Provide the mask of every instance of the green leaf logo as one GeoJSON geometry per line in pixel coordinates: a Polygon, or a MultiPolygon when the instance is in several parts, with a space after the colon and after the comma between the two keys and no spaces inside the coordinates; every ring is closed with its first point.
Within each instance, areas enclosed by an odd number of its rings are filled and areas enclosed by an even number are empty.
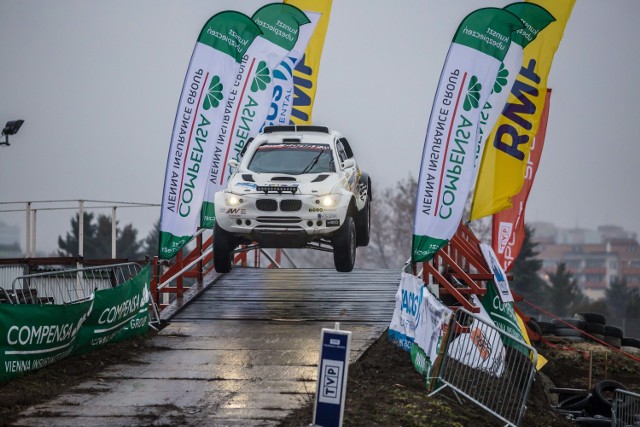
{"type": "Polygon", "coordinates": [[[472,76],[469,82],[468,91],[465,97],[463,107],[465,111],[469,111],[473,108],[478,108],[479,105],[480,93],[482,86],[478,81],[478,79],[476,76],[472,76]]]}
{"type": "Polygon", "coordinates": [[[505,86],[506,86],[508,77],[509,75],[509,71],[504,67],[504,63],[501,63],[500,69],[493,87],[493,92],[498,93],[500,93],[505,86]]]}
{"type": "Polygon", "coordinates": [[[257,71],[251,85],[251,91],[256,92],[259,90],[266,90],[267,86],[271,81],[270,72],[265,61],[261,61],[258,65],[257,71]]]}
{"type": "Polygon", "coordinates": [[[210,83],[204,100],[203,107],[205,110],[209,110],[211,108],[217,108],[223,98],[222,89],[223,91],[223,86],[220,80],[219,76],[215,75],[212,79],[210,83]]]}

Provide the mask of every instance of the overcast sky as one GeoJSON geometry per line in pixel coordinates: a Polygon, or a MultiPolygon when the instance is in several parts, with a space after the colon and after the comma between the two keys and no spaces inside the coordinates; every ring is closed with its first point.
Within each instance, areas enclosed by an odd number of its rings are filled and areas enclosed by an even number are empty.
{"type": "MultiPolygon", "coordinates": [[[[171,131],[182,83],[198,32],[211,15],[224,10],[236,10],[250,15],[266,1],[238,0],[109,0],[0,0],[0,124],[16,119],[25,119],[24,127],[10,139],[11,147],[0,147],[0,202],[81,199],[159,204],[171,131]]],[[[540,166],[527,207],[526,221],[551,221],[559,226],[592,228],[611,223],[640,233],[638,116],[640,45],[636,40],[640,0],[577,0],[552,66],[547,85],[553,89],[548,129],[540,166]]],[[[377,193],[409,175],[417,178],[428,118],[443,62],[459,20],[478,7],[504,7],[510,1],[474,0],[334,0],[321,64],[313,122],[335,128],[347,136],[363,168],[370,173],[377,193]]],[[[57,236],[66,234],[73,211],[38,211],[37,248],[55,250],[57,236]]],[[[159,217],[159,207],[118,209],[120,225],[132,223],[144,238],[159,217]]],[[[25,213],[0,213],[0,222],[25,228],[25,213]]],[[[110,214],[110,209],[95,212],[110,214]]]]}

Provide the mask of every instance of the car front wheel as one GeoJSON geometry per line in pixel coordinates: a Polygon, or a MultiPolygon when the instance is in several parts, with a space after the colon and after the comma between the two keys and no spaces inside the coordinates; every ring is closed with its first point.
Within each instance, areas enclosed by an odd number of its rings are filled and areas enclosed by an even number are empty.
{"type": "Polygon", "coordinates": [[[233,236],[224,230],[216,223],[214,227],[213,253],[214,267],[218,273],[227,273],[231,270],[232,256],[232,252],[235,246],[233,242],[233,236]]]}
{"type": "Polygon", "coordinates": [[[356,254],[356,231],[355,224],[351,216],[347,216],[344,223],[337,232],[332,241],[334,257],[334,262],[336,270],[340,272],[349,272],[353,270],[356,254]]]}

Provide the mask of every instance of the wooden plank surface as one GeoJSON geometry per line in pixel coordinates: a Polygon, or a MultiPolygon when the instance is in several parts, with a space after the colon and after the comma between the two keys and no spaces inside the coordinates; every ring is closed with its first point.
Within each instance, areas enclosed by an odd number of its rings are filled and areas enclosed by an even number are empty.
{"type": "Polygon", "coordinates": [[[156,349],[129,363],[107,367],[96,377],[46,403],[27,409],[15,425],[32,426],[85,426],[157,425],[216,426],[274,426],[289,412],[312,398],[315,392],[321,328],[331,328],[340,321],[340,328],[352,332],[350,362],[355,361],[389,324],[393,312],[395,295],[400,279],[400,272],[381,270],[358,270],[348,273],[317,269],[275,270],[237,268],[221,276],[181,310],[153,340],[156,349]]]}
{"type": "Polygon", "coordinates": [[[319,269],[278,269],[270,270],[245,268],[233,270],[219,279],[184,311],[175,316],[173,321],[188,320],[200,321],[220,319],[271,320],[275,319],[304,321],[309,320],[319,321],[382,322],[389,322],[393,313],[393,301],[399,282],[400,272],[390,270],[359,270],[349,273],[339,273],[333,270],[319,269]]]}

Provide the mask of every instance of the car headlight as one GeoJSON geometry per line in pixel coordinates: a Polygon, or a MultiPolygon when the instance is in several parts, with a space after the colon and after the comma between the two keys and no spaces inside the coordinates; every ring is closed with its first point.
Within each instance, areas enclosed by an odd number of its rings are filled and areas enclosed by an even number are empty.
{"type": "Polygon", "coordinates": [[[330,195],[323,196],[316,200],[316,203],[325,208],[334,207],[338,204],[339,200],[339,196],[334,194],[330,194],[330,195]]]}
{"type": "Polygon", "coordinates": [[[240,205],[243,201],[240,197],[234,194],[230,194],[226,196],[226,204],[229,206],[236,206],[240,205]]]}

